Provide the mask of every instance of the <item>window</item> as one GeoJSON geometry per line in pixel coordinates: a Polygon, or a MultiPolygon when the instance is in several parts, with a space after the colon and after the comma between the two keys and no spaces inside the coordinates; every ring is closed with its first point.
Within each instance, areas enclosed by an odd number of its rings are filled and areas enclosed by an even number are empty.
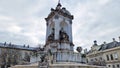
{"type": "Polygon", "coordinates": [[[108,65],[108,67],[111,67],[111,65],[108,65]]]}
{"type": "Polygon", "coordinates": [[[100,57],[100,60],[102,60],[102,57],[100,57]]]}
{"type": "Polygon", "coordinates": [[[95,61],[97,61],[97,58],[95,58],[95,61]]]}
{"type": "Polygon", "coordinates": [[[117,60],[118,60],[118,54],[116,53],[114,53],[114,59],[117,60]]]}
{"type": "Polygon", "coordinates": [[[115,68],[115,65],[113,65],[113,68],[115,68]]]}
{"type": "Polygon", "coordinates": [[[111,60],[113,60],[113,55],[111,53],[110,58],[111,56],[111,60]]]}
{"type": "Polygon", "coordinates": [[[90,60],[93,61],[93,59],[90,60]]]}
{"type": "Polygon", "coordinates": [[[117,66],[117,68],[119,68],[120,67],[118,63],[117,66]]]}
{"type": "Polygon", "coordinates": [[[109,57],[110,56],[106,55],[107,59],[107,61],[109,61],[109,57]]]}

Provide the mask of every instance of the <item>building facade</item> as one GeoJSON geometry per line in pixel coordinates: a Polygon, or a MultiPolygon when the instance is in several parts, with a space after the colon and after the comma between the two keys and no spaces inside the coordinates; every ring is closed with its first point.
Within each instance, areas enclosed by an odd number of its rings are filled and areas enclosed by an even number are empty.
{"type": "Polygon", "coordinates": [[[6,42],[4,43],[0,43],[0,68],[5,68],[9,67],[13,65],[22,64],[29,64],[30,63],[32,54],[34,54],[35,50],[35,48],[31,47],[30,48],[28,44],[28,46],[22,45],[23,46],[19,45],[11,44],[12,43],[7,44],[6,42]]]}
{"type": "Polygon", "coordinates": [[[120,68],[120,41],[116,41],[113,37],[113,42],[108,43],[104,42],[103,44],[99,45],[98,46],[95,40],[94,43],[94,44],[91,48],[91,49],[86,55],[88,63],[89,64],[93,65],[106,66],[108,68],[120,68]]]}

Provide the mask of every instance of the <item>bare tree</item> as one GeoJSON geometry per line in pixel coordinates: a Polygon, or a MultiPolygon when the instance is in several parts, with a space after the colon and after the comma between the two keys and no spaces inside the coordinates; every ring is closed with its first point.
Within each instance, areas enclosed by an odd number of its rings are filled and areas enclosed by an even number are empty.
{"type": "Polygon", "coordinates": [[[26,62],[30,62],[30,56],[26,51],[25,56],[24,58],[26,62]]]}
{"type": "Polygon", "coordinates": [[[4,66],[5,68],[11,66],[11,65],[15,65],[19,63],[19,61],[18,63],[19,59],[20,55],[21,55],[19,51],[15,49],[3,48],[1,49],[0,60],[0,64],[4,66]]]}

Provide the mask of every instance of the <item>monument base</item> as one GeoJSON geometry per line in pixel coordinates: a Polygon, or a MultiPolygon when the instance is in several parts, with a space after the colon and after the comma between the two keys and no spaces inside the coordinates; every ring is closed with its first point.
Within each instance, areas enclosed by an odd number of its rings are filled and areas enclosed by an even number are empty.
{"type": "Polygon", "coordinates": [[[38,64],[26,65],[17,65],[9,68],[107,68],[103,66],[97,66],[84,64],[76,63],[60,63],[58,64],[50,64],[49,67],[38,67],[38,64]]]}

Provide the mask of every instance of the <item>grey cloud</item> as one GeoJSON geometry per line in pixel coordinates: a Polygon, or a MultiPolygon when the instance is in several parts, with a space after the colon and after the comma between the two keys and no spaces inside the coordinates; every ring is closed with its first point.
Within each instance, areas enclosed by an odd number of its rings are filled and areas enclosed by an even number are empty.
{"type": "MultiPolygon", "coordinates": [[[[39,43],[44,43],[45,41],[46,23],[44,19],[49,14],[50,10],[51,7],[55,8],[57,4],[57,1],[55,0],[52,1],[50,0],[10,0],[12,1],[5,0],[1,0],[0,3],[0,15],[4,16],[2,17],[0,19],[0,38],[4,38],[0,40],[2,42],[6,41],[10,42],[10,41],[17,44],[29,44],[32,46],[33,46],[39,43]],[[14,32],[8,30],[6,29],[13,28],[13,30],[14,32]],[[15,31],[13,27],[14,26],[18,27],[18,30],[16,28],[15,31]],[[5,31],[3,25],[5,25],[6,30],[5,31]],[[2,18],[4,17],[4,21],[2,18]],[[5,18],[6,16],[6,20],[5,18]],[[10,19],[11,17],[11,21],[10,19]],[[10,18],[7,18],[8,17],[10,18]]],[[[119,26],[119,20],[120,16],[119,9],[120,4],[119,6],[120,1],[118,0],[115,1],[111,0],[89,0],[77,0],[75,1],[71,0],[67,1],[61,1],[62,5],[66,7],[74,16],[75,17],[73,21],[73,40],[75,45],[77,46],[81,46],[84,48],[90,48],[93,43],[92,41],[97,39],[99,44],[103,42],[104,41],[111,41],[112,36],[113,37],[116,37],[120,35],[118,30],[120,29],[119,26]]]]}
{"type": "MultiPolygon", "coordinates": [[[[75,20],[75,23],[73,27],[74,31],[75,31],[74,35],[74,39],[77,40],[83,41],[78,44],[76,43],[78,46],[80,45],[84,48],[85,48],[87,44],[87,47],[90,47],[91,46],[91,42],[94,40],[98,40],[98,43],[101,44],[102,44],[103,41],[108,41],[110,42],[112,37],[116,37],[119,36],[119,32],[118,30],[120,29],[119,26],[120,26],[119,22],[120,20],[118,19],[120,15],[119,13],[119,9],[118,7],[119,5],[117,1],[111,1],[107,3],[107,1],[103,3],[101,3],[97,5],[96,5],[97,3],[96,1],[96,4],[94,4],[95,0],[92,5],[91,7],[90,3],[92,2],[92,1],[88,3],[90,4],[87,4],[84,6],[88,6],[90,7],[86,7],[84,8],[88,8],[90,9],[85,9],[83,13],[85,14],[82,14],[80,13],[84,10],[82,10],[75,14],[78,14],[77,17],[77,20],[75,20]],[[88,13],[91,12],[92,12],[94,16],[89,16],[88,13]],[[82,18],[81,20],[83,21],[79,21],[80,18],[82,18]],[[84,44],[79,44],[81,43],[85,43],[84,44]],[[78,16],[79,15],[81,14],[81,15],[82,16],[78,16]],[[75,25],[76,28],[74,28],[75,25]],[[78,24],[80,25],[77,25],[78,24]]],[[[78,8],[82,5],[77,6],[79,7],[75,7],[78,8]]]]}

